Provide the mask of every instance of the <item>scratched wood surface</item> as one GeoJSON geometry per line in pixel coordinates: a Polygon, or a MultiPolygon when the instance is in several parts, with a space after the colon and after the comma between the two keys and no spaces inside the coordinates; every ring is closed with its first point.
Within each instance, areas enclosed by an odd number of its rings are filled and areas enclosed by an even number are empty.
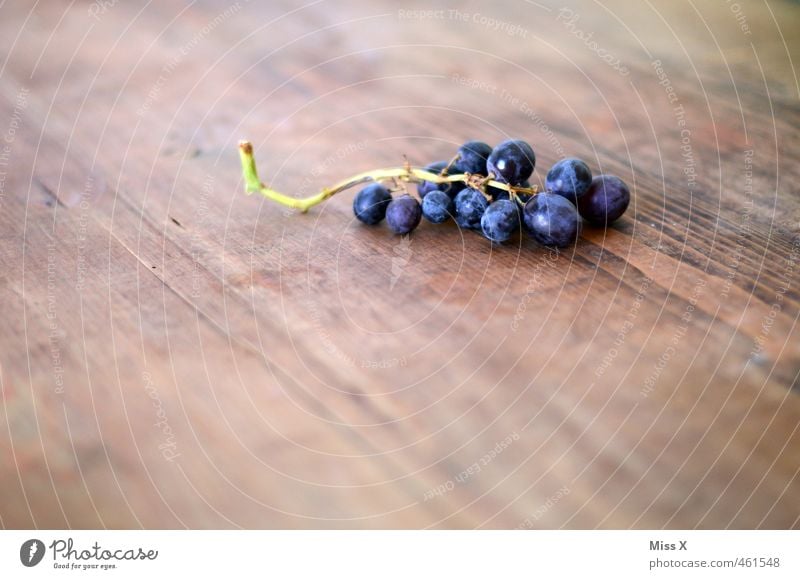
{"type": "Polygon", "coordinates": [[[800,7],[795,3],[575,2],[466,3],[456,13],[435,3],[323,2],[29,2],[10,0],[0,5],[0,274],[2,281],[0,523],[4,528],[695,528],[796,528],[800,526],[800,332],[800,202],[798,198],[800,7]],[[422,224],[407,240],[353,222],[350,191],[301,216],[241,191],[236,142],[252,139],[264,180],[287,194],[305,195],[362,170],[449,158],[458,144],[472,137],[495,143],[509,136],[526,138],[538,154],[535,184],[561,155],[583,157],[595,171],[619,174],[633,189],[632,208],[609,230],[586,229],[577,246],[555,254],[526,239],[499,248],[455,226],[422,224]]]}

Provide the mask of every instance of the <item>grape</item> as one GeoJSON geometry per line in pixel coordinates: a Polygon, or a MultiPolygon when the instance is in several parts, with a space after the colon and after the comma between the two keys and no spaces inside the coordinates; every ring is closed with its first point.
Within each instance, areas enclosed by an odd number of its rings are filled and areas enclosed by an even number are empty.
{"type": "MultiPolygon", "coordinates": [[[[442,184],[443,189],[442,189],[445,193],[449,195],[451,199],[455,199],[458,193],[462,191],[467,186],[464,182],[460,181],[453,182],[442,184]]],[[[458,174],[454,171],[450,171],[450,174],[458,174]]]]}
{"type": "MultiPolygon", "coordinates": [[[[417,189],[419,196],[423,199],[429,192],[437,190],[443,190],[442,186],[447,184],[439,184],[427,181],[423,181],[417,184],[417,189]]],[[[425,167],[426,170],[432,173],[438,174],[449,164],[445,161],[439,161],[430,164],[425,167]]]]}
{"type": "Polygon", "coordinates": [[[481,228],[484,236],[496,243],[502,243],[509,240],[514,233],[519,229],[520,223],[520,217],[519,208],[516,203],[506,199],[493,202],[486,210],[481,219],[481,228]]]}
{"type": "Polygon", "coordinates": [[[385,187],[378,183],[373,183],[360,190],[354,198],[353,209],[356,217],[365,224],[371,225],[375,225],[385,218],[387,207],[391,200],[391,195],[385,187]]]}
{"type": "Polygon", "coordinates": [[[417,227],[421,219],[422,211],[419,202],[415,199],[406,194],[390,201],[386,210],[386,220],[389,227],[394,233],[402,235],[408,233],[417,227]]]}
{"type": "Polygon", "coordinates": [[[480,191],[468,187],[459,193],[455,200],[455,208],[456,212],[455,217],[456,222],[460,227],[465,228],[476,229],[480,227],[481,219],[489,204],[486,198],[480,191]]]}
{"type": "MultiPolygon", "coordinates": [[[[465,186],[464,182],[436,183],[426,181],[417,184],[417,191],[422,200],[429,192],[437,190],[445,192],[453,199],[465,186]]],[[[446,168],[449,163],[445,161],[438,161],[425,167],[425,170],[436,174],[440,174],[442,170],[446,168]]],[[[458,171],[452,170],[447,173],[457,174],[462,171],[458,171]]]]}
{"type": "Polygon", "coordinates": [[[584,195],[590,186],[592,179],[591,171],[586,163],[579,159],[575,158],[565,158],[553,165],[547,174],[545,183],[545,187],[548,192],[559,194],[574,203],[584,195]]]}
{"type": "Polygon", "coordinates": [[[535,165],[535,153],[529,144],[520,140],[506,140],[495,147],[487,160],[487,170],[495,175],[496,180],[514,185],[522,183],[532,175],[535,165]]]}
{"type": "Polygon", "coordinates": [[[616,176],[610,175],[599,175],[593,179],[591,184],[584,196],[578,200],[578,206],[581,216],[594,225],[607,225],[619,218],[626,210],[630,201],[630,192],[626,184],[616,176]]]}
{"type": "Polygon", "coordinates": [[[432,191],[423,199],[422,206],[422,214],[428,221],[438,224],[446,221],[454,214],[454,202],[447,194],[441,191],[432,191]]]}
{"type": "Polygon", "coordinates": [[[465,143],[458,149],[458,153],[459,157],[455,164],[453,173],[465,173],[487,175],[487,160],[492,151],[492,147],[483,142],[473,140],[465,143]]]}
{"type": "Polygon", "coordinates": [[[559,195],[552,193],[539,193],[525,204],[523,211],[524,222],[528,230],[537,242],[547,246],[565,247],[575,242],[580,230],[580,220],[577,209],[570,201],[559,195]]]}

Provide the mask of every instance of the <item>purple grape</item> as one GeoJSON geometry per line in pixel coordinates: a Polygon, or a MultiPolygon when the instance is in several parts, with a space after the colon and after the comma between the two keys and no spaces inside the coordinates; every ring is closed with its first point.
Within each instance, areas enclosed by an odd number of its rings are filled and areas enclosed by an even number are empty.
{"type": "Polygon", "coordinates": [[[456,223],[463,228],[476,229],[480,228],[481,219],[489,204],[485,196],[478,190],[471,188],[466,188],[458,194],[455,200],[455,208],[456,212],[455,217],[456,223]]]}
{"type": "Polygon", "coordinates": [[[484,142],[472,140],[465,143],[458,149],[458,153],[459,157],[455,164],[454,173],[465,173],[487,175],[487,160],[492,151],[492,147],[484,142]]]}
{"type": "Polygon", "coordinates": [[[422,200],[422,214],[428,221],[438,224],[445,222],[454,214],[454,202],[447,194],[441,191],[432,191],[422,200]]]}
{"type": "Polygon", "coordinates": [[[593,225],[608,225],[620,217],[628,207],[630,200],[630,192],[626,184],[616,176],[610,175],[599,175],[593,179],[587,191],[578,201],[578,207],[581,216],[593,225]]]}
{"type": "Polygon", "coordinates": [[[364,223],[370,225],[375,225],[385,218],[387,207],[391,200],[391,195],[385,187],[378,183],[372,183],[359,191],[356,195],[353,202],[353,208],[355,216],[364,223]]]}
{"type": "MultiPolygon", "coordinates": [[[[417,184],[417,190],[420,197],[422,200],[429,192],[437,190],[443,191],[446,184],[439,184],[428,181],[423,181],[417,184]]],[[[432,173],[438,174],[449,164],[445,161],[439,161],[430,164],[425,167],[426,170],[432,173]]]]}
{"type": "Polygon", "coordinates": [[[389,227],[394,233],[402,235],[408,233],[417,227],[421,219],[422,211],[419,202],[415,199],[406,194],[391,201],[386,209],[386,220],[389,227]]]}
{"type": "Polygon", "coordinates": [[[584,195],[588,189],[592,181],[592,176],[591,171],[586,163],[579,159],[575,158],[566,158],[559,161],[553,165],[547,174],[545,183],[545,187],[548,192],[559,194],[574,203],[584,195]]]}
{"type": "Polygon", "coordinates": [[[523,211],[524,222],[527,229],[537,242],[547,246],[564,247],[575,242],[580,231],[580,217],[576,208],[570,201],[559,195],[552,193],[538,193],[525,204],[523,211]]]}
{"type": "Polygon", "coordinates": [[[535,153],[529,144],[520,140],[506,140],[495,147],[487,160],[487,171],[495,175],[496,180],[514,185],[518,185],[531,177],[535,166],[535,153]]]}
{"type": "MultiPolygon", "coordinates": [[[[437,190],[443,191],[453,198],[466,186],[463,182],[458,181],[454,182],[436,183],[428,181],[424,181],[417,184],[417,191],[422,200],[429,192],[437,190]]],[[[431,164],[425,167],[427,171],[438,174],[449,165],[447,161],[440,161],[431,164]]],[[[452,166],[448,174],[457,174],[461,172],[452,166]]]]}
{"type": "Polygon", "coordinates": [[[520,214],[519,207],[516,203],[506,199],[492,202],[483,214],[481,221],[481,228],[484,236],[496,243],[502,243],[508,241],[515,232],[519,230],[520,224],[520,214]]]}

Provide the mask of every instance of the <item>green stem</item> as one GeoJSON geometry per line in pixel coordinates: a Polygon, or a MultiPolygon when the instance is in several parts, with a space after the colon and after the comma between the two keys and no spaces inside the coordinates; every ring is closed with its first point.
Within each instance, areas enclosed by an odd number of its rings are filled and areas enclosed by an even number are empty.
{"type": "Polygon", "coordinates": [[[407,165],[403,167],[372,170],[361,173],[342,181],[311,196],[300,199],[285,195],[268,187],[259,180],[251,142],[241,140],[239,148],[246,194],[259,192],[264,196],[282,205],[298,209],[304,213],[314,206],[324,201],[335,194],[355,186],[365,183],[395,179],[410,183],[416,183],[427,181],[435,183],[462,182],[485,193],[485,187],[490,186],[507,191],[512,195],[537,193],[538,187],[525,188],[513,186],[478,175],[465,174],[441,175],[407,165]]]}

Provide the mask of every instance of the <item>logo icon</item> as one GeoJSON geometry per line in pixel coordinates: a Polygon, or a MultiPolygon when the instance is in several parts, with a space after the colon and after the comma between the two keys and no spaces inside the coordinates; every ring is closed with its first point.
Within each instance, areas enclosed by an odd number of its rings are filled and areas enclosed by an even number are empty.
{"type": "Polygon", "coordinates": [[[43,542],[37,539],[29,539],[23,543],[20,549],[20,559],[23,565],[27,567],[32,567],[41,562],[45,554],[45,546],[43,542]]]}

